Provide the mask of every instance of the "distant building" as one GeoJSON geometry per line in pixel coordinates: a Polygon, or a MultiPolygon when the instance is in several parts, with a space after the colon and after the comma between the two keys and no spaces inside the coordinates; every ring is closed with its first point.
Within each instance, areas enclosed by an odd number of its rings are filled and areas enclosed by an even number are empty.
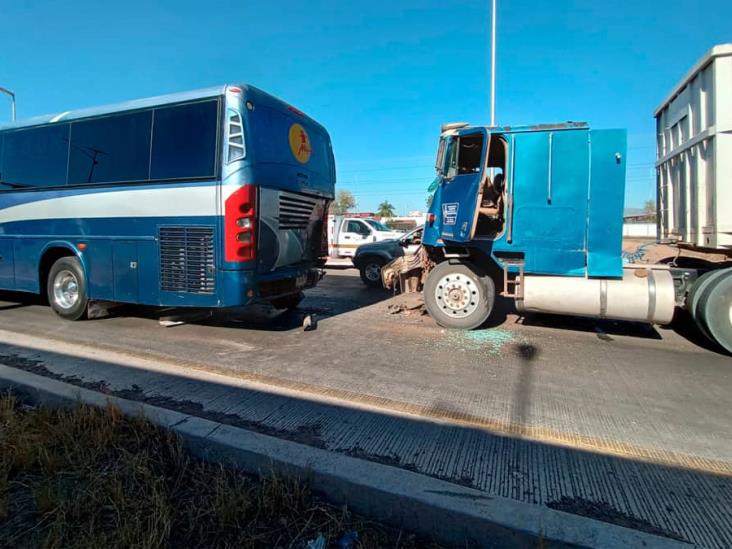
{"type": "Polygon", "coordinates": [[[657,217],[655,212],[649,213],[643,209],[639,208],[625,208],[623,220],[623,236],[627,238],[657,238],[657,225],[656,223],[657,217]]]}

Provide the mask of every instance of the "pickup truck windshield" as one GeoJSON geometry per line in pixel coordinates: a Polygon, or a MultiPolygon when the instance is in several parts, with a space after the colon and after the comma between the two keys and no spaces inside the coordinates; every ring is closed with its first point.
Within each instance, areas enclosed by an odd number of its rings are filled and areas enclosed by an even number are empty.
{"type": "Polygon", "coordinates": [[[390,232],[389,228],[375,220],[367,219],[366,222],[368,224],[373,228],[378,231],[390,232]]]}

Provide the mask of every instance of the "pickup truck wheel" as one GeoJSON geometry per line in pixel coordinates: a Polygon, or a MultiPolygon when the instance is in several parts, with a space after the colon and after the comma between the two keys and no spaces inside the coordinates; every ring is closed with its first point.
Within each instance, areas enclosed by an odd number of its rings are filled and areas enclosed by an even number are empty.
{"type": "Polygon", "coordinates": [[[722,346],[727,352],[732,353],[732,271],[727,271],[707,284],[702,295],[698,300],[697,305],[698,313],[696,319],[698,325],[707,336],[722,346]]]}
{"type": "Polygon", "coordinates": [[[381,270],[385,263],[383,259],[379,257],[369,257],[361,265],[360,270],[359,268],[361,278],[364,283],[372,287],[376,287],[380,288],[383,287],[381,276],[381,270]]]}
{"type": "Polygon", "coordinates": [[[429,274],[425,283],[424,292],[425,305],[432,318],[440,325],[446,328],[465,329],[474,329],[483,324],[489,317],[495,302],[495,286],[491,277],[474,264],[467,262],[452,262],[446,261],[436,266],[429,274]]]}
{"type": "Polygon", "coordinates": [[[58,259],[52,266],[49,273],[47,283],[47,296],[52,309],[59,316],[68,320],[78,320],[86,317],[88,301],[86,277],[78,257],[69,256],[58,259]]]}
{"type": "Polygon", "coordinates": [[[276,309],[281,310],[292,310],[297,308],[300,303],[304,298],[303,292],[298,292],[298,293],[270,300],[270,304],[276,309]]]}

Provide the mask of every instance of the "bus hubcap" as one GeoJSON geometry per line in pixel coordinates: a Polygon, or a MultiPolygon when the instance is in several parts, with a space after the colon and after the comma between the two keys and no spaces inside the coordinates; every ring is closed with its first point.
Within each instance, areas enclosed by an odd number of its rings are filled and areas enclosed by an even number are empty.
{"type": "Polygon", "coordinates": [[[435,299],[439,306],[446,315],[457,318],[463,318],[468,316],[474,312],[478,306],[480,298],[479,290],[476,284],[466,276],[461,274],[451,274],[445,276],[439,280],[435,290],[435,299]]]}
{"type": "Polygon", "coordinates": [[[78,282],[74,273],[68,270],[61,270],[55,277],[53,286],[55,302],[64,309],[72,308],[77,302],[79,298],[78,286],[78,282]]]}
{"type": "Polygon", "coordinates": [[[381,267],[375,264],[370,264],[365,267],[365,275],[369,280],[374,281],[379,280],[381,273],[381,267]]]}

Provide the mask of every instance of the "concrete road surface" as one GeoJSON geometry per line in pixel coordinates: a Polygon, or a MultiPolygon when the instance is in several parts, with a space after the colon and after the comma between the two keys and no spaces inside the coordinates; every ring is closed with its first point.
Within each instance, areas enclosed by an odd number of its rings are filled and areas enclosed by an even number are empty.
{"type": "Polygon", "coordinates": [[[74,323],[58,320],[48,308],[6,293],[0,307],[0,362],[169,406],[211,415],[258,430],[351,455],[393,464],[493,493],[708,546],[732,546],[732,359],[704,341],[687,322],[670,328],[549,316],[518,317],[503,301],[486,329],[469,332],[443,330],[411,306],[413,301],[364,287],[354,269],[332,269],[296,312],[278,313],[266,307],[189,318],[189,322],[167,328],[158,324],[160,315],[180,320],[176,312],[124,306],[110,318],[74,323]],[[301,323],[306,314],[317,316],[318,329],[303,333],[301,323]]]}

